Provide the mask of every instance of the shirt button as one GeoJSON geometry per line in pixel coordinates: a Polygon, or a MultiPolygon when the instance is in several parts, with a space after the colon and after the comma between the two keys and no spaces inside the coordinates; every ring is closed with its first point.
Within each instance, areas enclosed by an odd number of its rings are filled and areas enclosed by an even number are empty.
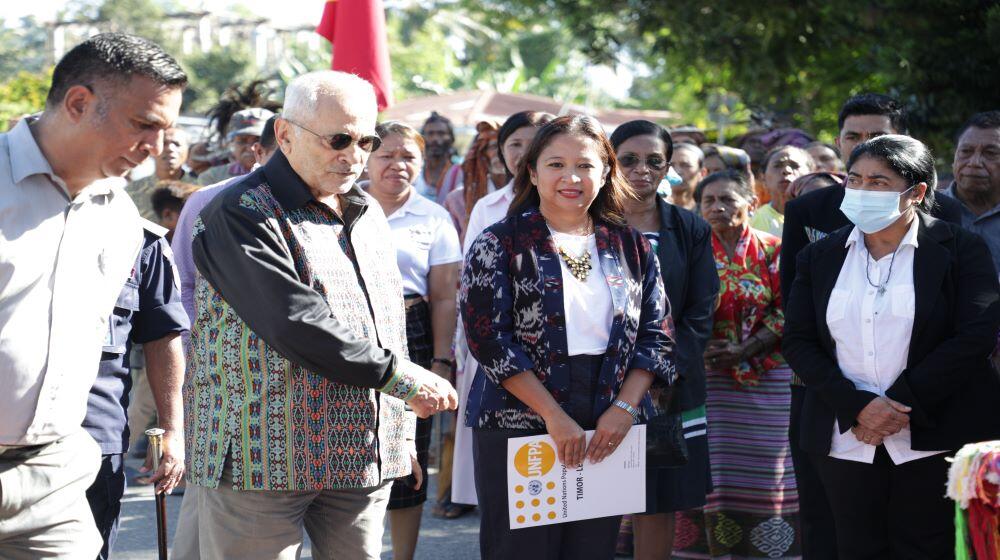
{"type": "Polygon", "coordinates": [[[873,352],[870,351],[866,354],[869,356],[873,356],[873,352]]]}
{"type": "Polygon", "coordinates": [[[873,295],[874,293],[874,291],[872,290],[870,290],[866,293],[869,295],[873,295]]]}
{"type": "Polygon", "coordinates": [[[871,319],[866,319],[866,323],[871,323],[871,319]]]}

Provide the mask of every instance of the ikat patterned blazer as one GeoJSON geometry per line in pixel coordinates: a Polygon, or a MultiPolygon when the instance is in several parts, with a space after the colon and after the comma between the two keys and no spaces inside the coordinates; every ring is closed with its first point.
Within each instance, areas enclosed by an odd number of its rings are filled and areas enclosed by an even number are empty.
{"type": "MultiPolygon", "coordinates": [[[[493,224],[476,239],[467,254],[460,294],[460,308],[470,351],[480,364],[473,382],[468,401],[466,423],[474,428],[544,430],[543,418],[503,388],[502,381],[530,369],[560,404],[567,407],[571,385],[561,264],[545,220],[536,207],[493,224]]],[[[658,383],[672,384],[675,376],[671,319],[657,259],[648,241],[634,229],[597,222],[595,228],[600,267],[611,290],[614,312],[608,345],[598,379],[594,406],[595,418],[612,404],[628,372],[637,367],[654,373],[658,383]]]]}

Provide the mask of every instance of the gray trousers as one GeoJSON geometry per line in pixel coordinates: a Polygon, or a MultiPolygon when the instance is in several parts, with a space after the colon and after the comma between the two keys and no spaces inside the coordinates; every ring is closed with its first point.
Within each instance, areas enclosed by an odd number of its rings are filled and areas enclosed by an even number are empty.
{"type": "Polygon", "coordinates": [[[95,441],[82,428],[77,432],[46,445],[34,448],[16,448],[0,451],[0,558],[7,560],[31,560],[39,558],[59,558],[92,560],[97,557],[103,543],[86,497],[86,491],[94,481],[101,464],[101,451],[95,441]]]}
{"type": "Polygon", "coordinates": [[[233,490],[231,470],[227,463],[217,489],[201,488],[197,491],[200,529],[198,537],[201,558],[238,558],[246,560],[298,560],[302,551],[304,527],[312,543],[312,558],[319,560],[379,560],[381,552],[384,521],[392,480],[372,488],[307,491],[255,491],[233,490]]]}

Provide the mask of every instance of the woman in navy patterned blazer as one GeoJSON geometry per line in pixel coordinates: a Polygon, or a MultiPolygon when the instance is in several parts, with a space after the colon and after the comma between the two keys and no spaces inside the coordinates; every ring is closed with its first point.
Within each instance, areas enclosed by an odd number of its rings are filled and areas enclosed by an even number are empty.
{"type": "Polygon", "coordinates": [[[625,224],[623,200],[634,196],[615,159],[613,149],[596,120],[583,116],[560,117],[541,128],[518,167],[514,200],[507,218],[486,229],[474,242],[467,256],[461,291],[461,309],[470,351],[480,363],[470,394],[466,422],[472,428],[477,491],[482,512],[480,547],[483,559],[612,559],[620,516],[510,530],[506,476],[507,438],[547,433],[555,440],[559,462],[575,467],[586,459],[597,463],[612,453],[638,419],[652,384],[672,384],[675,375],[669,311],[656,257],[645,237],[625,224]],[[588,444],[584,430],[596,430],[588,444]]]}

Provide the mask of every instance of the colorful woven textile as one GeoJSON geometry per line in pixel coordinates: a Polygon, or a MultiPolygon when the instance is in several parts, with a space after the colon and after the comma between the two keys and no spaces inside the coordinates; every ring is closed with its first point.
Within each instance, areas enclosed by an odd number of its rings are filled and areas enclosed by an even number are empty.
{"type": "Polygon", "coordinates": [[[947,487],[947,495],[956,502],[956,546],[955,559],[1000,560],[1000,495],[997,490],[1000,483],[1000,440],[965,445],[952,460],[947,487]]]}
{"type": "Polygon", "coordinates": [[[755,386],[735,386],[729,372],[707,370],[707,408],[709,452],[714,491],[708,495],[706,508],[677,513],[674,557],[688,559],[724,558],[731,559],[798,558],[801,553],[797,490],[787,436],[790,401],[790,368],[781,365],[766,372],[755,386]]]}

